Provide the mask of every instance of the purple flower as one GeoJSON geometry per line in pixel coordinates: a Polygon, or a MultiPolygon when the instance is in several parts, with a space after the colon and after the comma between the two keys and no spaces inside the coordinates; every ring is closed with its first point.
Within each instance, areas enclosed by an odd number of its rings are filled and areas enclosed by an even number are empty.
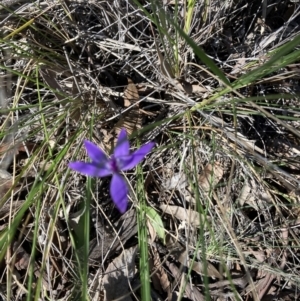
{"type": "Polygon", "coordinates": [[[85,148],[92,162],[84,162],[78,161],[69,163],[69,167],[74,170],[86,175],[96,177],[104,177],[112,175],[112,178],[110,186],[110,194],[114,203],[121,213],[125,212],[127,208],[128,198],[128,188],[125,181],[121,175],[121,171],[126,171],[131,169],[141,162],[144,158],[152,149],[156,144],[152,142],[143,145],[139,149],[132,153],[130,153],[130,146],[127,137],[126,129],[122,129],[118,137],[117,143],[114,152],[109,159],[104,152],[94,144],[86,139],[84,142],[85,148]]]}

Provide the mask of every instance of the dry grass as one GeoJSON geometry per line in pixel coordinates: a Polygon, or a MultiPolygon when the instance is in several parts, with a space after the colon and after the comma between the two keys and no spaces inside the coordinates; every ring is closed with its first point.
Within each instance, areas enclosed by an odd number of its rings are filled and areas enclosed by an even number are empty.
{"type": "MultiPolygon", "coordinates": [[[[229,92],[206,104],[206,100],[222,90],[222,80],[208,69],[161,11],[184,27],[184,6],[181,0],[176,12],[176,1],[140,1],[146,11],[142,11],[134,1],[80,1],[71,0],[7,4],[9,9],[1,9],[1,57],[0,98],[1,104],[0,225],[0,280],[0,295],[3,300],[25,300],[27,296],[43,300],[110,300],[127,294],[126,300],[141,299],[137,244],[136,212],[140,207],[135,191],[137,186],[136,173],[125,174],[132,189],[128,211],[123,217],[115,209],[109,195],[109,179],[88,179],[67,169],[67,162],[74,160],[87,160],[82,144],[83,139],[91,139],[109,154],[121,127],[125,127],[131,135],[132,142],[156,140],[157,148],[142,165],[144,188],[148,206],[154,208],[163,221],[166,234],[165,245],[157,236],[154,225],[148,222],[151,283],[151,299],[156,300],[298,300],[300,276],[299,261],[299,125],[299,64],[297,60],[233,92],[229,92]],[[201,109],[195,109],[195,104],[204,104],[201,109]],[[116,276],[115,269],[123,270],[116,276]]],[[[268,61],[268,51],[275,51],[299,34],[299,5],[287,1],[196,1],[189,35],[216,64],[231,83],[268,61]]]]}

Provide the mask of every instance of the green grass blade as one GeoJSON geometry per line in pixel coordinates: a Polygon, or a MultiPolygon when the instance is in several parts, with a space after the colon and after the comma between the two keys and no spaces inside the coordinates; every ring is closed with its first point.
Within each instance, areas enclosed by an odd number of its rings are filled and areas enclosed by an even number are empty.
{"type": "Polygon", "coordinates": [[[141,292],[141,301],[151,301],[150,282],[150,274],[148,254],[148,246],[147,227],[146,223],[147,219],[146,210],[147,206],[146,205],[146,201],[144,193],[144,183],[142,171],[141,167],[137,165],[137,197],[139,201],[139,208],[137,213],[138,217],[138,240],[140,255],[140,270],[141,292]]]}
{"type": "Polygon", "coordinates": [[[203,50],[194,42],[192,38],[191,38],[181,29],[179,25],[175,23],[172,19],[169,19],[169,21],[176,29],[179,33],[190,46],[201,61],[208,66],[213,73],[226,85],[230,86],[231,85],[229,81],[222,71],[221,71],[213,61],[213,60],[209,58],[203,50]]]}

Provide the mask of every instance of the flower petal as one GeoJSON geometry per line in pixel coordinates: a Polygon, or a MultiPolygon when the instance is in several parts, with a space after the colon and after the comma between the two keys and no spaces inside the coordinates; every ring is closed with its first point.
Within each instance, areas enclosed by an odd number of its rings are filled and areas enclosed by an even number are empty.
{"type": "Polygon", "coordinates": [[[110,194],[112,198],[113,201],[120,212],[123,213],[125,212],[127,208],[128,198],[127,196],[128,192],[127,184],[126,183],[122,176],[118,174],[114,174],[111,181],[110,190],[110,194]]]}
{"type": "Polygon", "coordinates": [[[150,142],[140,147],[140,148],[130,155],[129,155],[127,159],[122,160],[122,166],[120,167],[122,171],[124,171],[129,170],[133,168],[143,160],[146,155],[150,152],[155,145],[155,143],[154,142],[150,142]]]}
{"type": "Polygon", "coordinates": [[[121,157],[124,156],[128,156],[130,151],[130,146],[129,142],[127,138],[127,134],[125,129],[121,129],[121,131],[118,137],[117,143],[115,148],[114,150],[114,154],[115,158],[121,157]]]}
{"type": "Polygon", "coordinates": [[[70,168],[82,174],[94,177],[104,177],[112,174],[112,173],[109,169],[101,167],[100,167],[95,163],[89,163],[78,161],[74,162],[70,162],[68,165],[70,168]]]}
{"type": "Polygon", "coordinates": [[[108,159],[107,158],[106,154],[96,145],[90,141],[86,140],[84,142],[85,147],[89,157],[90,157],[92,161],[99,163],[101,163],[102,166],[104,166],[108,159]]]}

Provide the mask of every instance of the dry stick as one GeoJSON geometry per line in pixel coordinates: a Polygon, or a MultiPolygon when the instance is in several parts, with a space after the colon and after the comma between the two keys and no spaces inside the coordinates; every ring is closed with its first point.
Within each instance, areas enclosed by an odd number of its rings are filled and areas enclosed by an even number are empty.
{"type": "Polygon", "coordinates": [[[9,7],[17,3],[27,2],[27,0],[4,0],[0,1],[0,6],[1,4],[0,10],[3,9],[5,9],[5,7],[9,7]]]}

